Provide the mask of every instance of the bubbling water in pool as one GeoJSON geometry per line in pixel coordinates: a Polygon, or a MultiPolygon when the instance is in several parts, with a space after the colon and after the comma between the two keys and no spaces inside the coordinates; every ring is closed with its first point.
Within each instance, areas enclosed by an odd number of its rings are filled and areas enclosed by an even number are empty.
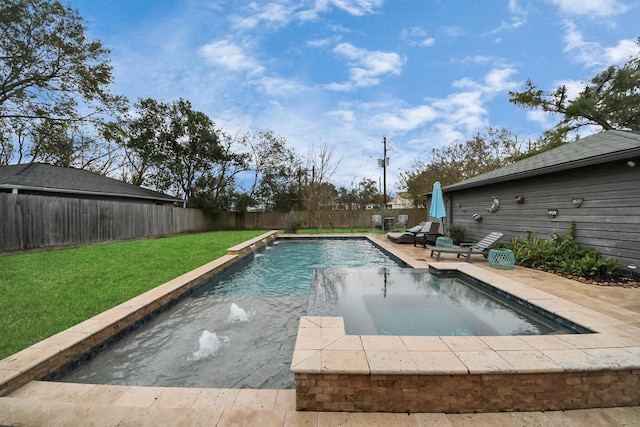
{"type": "Polygon", "coordinates": [[[219,349],[222,343],[222,341],[218,338],[216,333],[209,332],[208,330],[204,330],[202,334],[199,339],[199,347],[197,351],[193,353],[192,358],[189,358],[189,360],[196,360],[196,361],[213,356],[219,349]]]}
{"type": "MultiPolygon", "coordinates": [[[[216,333],[204,330],[199,339],[199,349],[191,355],[193,356],[187,359],[197,361],[214,356],[218,351],[224,342],[229,342],[229,337],[218,337],[216,333]]],[[[232,303],[225,323],[229,324],[231,323],[248,322],[249,318],[245,310],[239,307],[236,303],[232,303]]]]}
{"type": "Polygon", "coordinates": [[[232,303],[229,313],[227,317],[226,323],[245,322],[249,321],[246,311],[238,306],[236,303],[232,303]]]}

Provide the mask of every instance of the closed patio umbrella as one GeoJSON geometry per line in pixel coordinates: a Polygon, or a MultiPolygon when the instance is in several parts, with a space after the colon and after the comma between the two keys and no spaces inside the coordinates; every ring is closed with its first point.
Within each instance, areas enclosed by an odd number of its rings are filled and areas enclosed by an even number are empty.
{"type": "MultiPolygon", "coordinates": [[[[437,180],[434,184],[433,189],[430,208],[429,215],[437,220],[440,220],[446,217],[446,211],[440,182],[437,180]]],[[[443,228],[444,226],[444,220],[443,223],[443,228]]]]}

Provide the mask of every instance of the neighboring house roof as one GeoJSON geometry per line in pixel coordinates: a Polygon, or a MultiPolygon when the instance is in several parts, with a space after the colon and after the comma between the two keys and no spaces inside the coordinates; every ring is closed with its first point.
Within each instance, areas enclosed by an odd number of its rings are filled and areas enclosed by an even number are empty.
{"type": "Polygon", "coordinates": [[[530,177],[614,161],[629,160],[640,156],[640,133],[627,131],[609,130],[585,137],[575,141],[483,174],[443,188],[443,192],[447,192],[500,182],[530,177]]]}
{"type": "Polygon", "coordinates": [[[51,193],[83,195],[140,199],[168,202],[183,202],[183,200],[161,193],[130,184],[85,170],[56,166],[40,163],[30,163],[5,166],[0,166],[0,189],[24,191],[31,191],[51,193]]]}

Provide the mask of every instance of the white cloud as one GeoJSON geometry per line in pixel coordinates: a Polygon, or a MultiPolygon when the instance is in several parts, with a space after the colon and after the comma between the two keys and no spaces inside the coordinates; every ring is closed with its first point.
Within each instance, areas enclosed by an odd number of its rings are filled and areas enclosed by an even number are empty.
{"type": "Polygon", "coordinates": [[[427,47],[431,46],[435,44],[435,39],[432,37],[428,37],[428,34],[424,28],[418,26],[403,30],[400,35],[401,39],[411,46],[427,47]]]}
{"type": "Polygon", "coordinates": [[[626,39],[619,41],[617,45],[613,47],[603,48],[599,43],[585,41],[583,36],[574,23],[566,21],[565,24],[565,46],[564,51],[573,53],[575,56],[575,60],[583,64],[588,67],[602,67],[612,65],[621,65],[628,60],[632,56],[638,55],[640,49],[636,43],[632,40],[626,39]]]}
{"type": "Polygon", "coordinates": [[[607,17],[625,13],[628,9],[623,3],[617,0],[547,0],[552,4],[556,5],[558,7],[565,13],[573,15],[580,15],[595,18],[607,17]]]}
{"type": "Polygon", "coordinates": [[[509,90],[515,89],[518,83],[510,79],[515,72],[514,68],[500,68],[491,70],[485,77],[485,92],[494,93],[503,93],[509,90]]]}
{"type": "Polygon", "coordinates": [[[309,46],[314,47],[322,47],[330,45],[339,42],[341,38],[340,36],[332,36],[334,37],[329,37],[321,39],[311,40],[309,40],[305,43],[309,46]]]}
{"type": "Polygon", "coordinates": [[[234,28],[244,30],[253,29],[263,23],[270,27],[278,28],[287,24],[292,18],[294,10],[289,5],[273,2],[265,3],[251,2],[248,7],[247,15],[243,17],[237,15],[230,18],[234,28]]]}
{"type": "Polygon", "coordinates": [[[298,17],[302,20],[312,20],[317,18],[322,13],[330,12],[333,8],[341,10],[353,16],[362,16],[374,13],[383,4],[383,0],[315,0],[314,6],[312,8],[298,12],[298,17]]]}
{"type": "Polygon", "coordinates": [[[443,121],[451,124],[458,128],[462,127],[469,133],[487,126],[487,111],[484,107],[483,95],[481,91],[474,91],[472,92],[463,92],[451,95],[443,99],[436,100],[432,104],[433,107],[439,110],[443,121]]]}
{"type": "Polygon", "coordinates": [[[263,77],[257,80],[256,80],[256,84],[261,87],[262,91],[267,95],[281,97],[288,97],[293,96],[297,97],[307,92],[310,89],[298,81],[274,77],[263,77]]]}
{"type": "Polygon", "coordinates": [[[398,54],[392,52],[370,51],[358,48],[348,43],[341,43],[334,48],[334,52],[340,56],[346,58],[351,66],[349,73],[350,78],[348,83],[335,83],[327,86],[328,89],[337,90],[348,90],[357,87],[366,87],[376,85],[380,82],[381,77],[388,74],[394,74],[396,75],[400,73],[404,62],[398,54]]]}
{"type": "Polygon", "coordinates": [[[573,80],[565,80],[558,82],[557,87],[565,86],[568,100],[574,100],[585,88],[585,83],[581,81],[573,80]]]}
{"type": "Polygon", "coordinates": [[[546,129],[550,129],[554,127],[558,120],[557,120],[555,115],[548,112],[543,111],[539,110],[531,110],[526,112],[527,120],[539,124],[541,128],[546,129]]]}
{"type": "Polygon", "coordinates": [[[340,123],[347,128],[352,128],[357,121],[355,112],[351,110],[343,109],[336,109],[326,113],[327,116],[336,120],[340,123]]]}
{"type": "Polygon", "coordinates": [[[517,83],[509,78],[516,72],[512,67],[503,67],[490,70],[484,77],[484,82],[479,82],[467,77],[453,82],[451,86],[463,89],[471,89],[475,91],[479,91],[491,95],[497,93],[502,93],[517,87],[517,83]]]}
{"type": "Polygon", "coordinates": [[[385,113],[379,114],[373,117],[378,126],[394,131],[407,131],[415,129],[431,121],[435,120],[439,116],[438,112],[431,107],[426,105],[422,105],[420,106],[408,109],[401,109],[398,114],[385,113]]]}
{"type": "Polygon", "coordinates": [[[526,19],[519,17],[511,17],[510,21],[502,21],[499,27],[495,28],[494,30],[490,31],[491,35],[505,31],[513,30],[518,28],[525,24],[526,24],[526,19]]]}
{"type": "Polygon", "coordinates": [[[604,50],[604,55],[607,59],[607,63],[620,65],[628,61],[631,57],[636,56],[640,54],[640,48],[637,43],[633,40],[626,39],[619,41],[617,46],[606,48],[604,50]]]}
{"type": "Polygon", "coordinates": [[[601,66],[604,62],[600,59],[601,48],[597,43],[585,41],[582,35],[573,22],[567,21],[565,23],[565,32],[564,39],[565,43],[564,52],[571,52],[575,55],[575,59],[588,67],[601,66]]]}
{"type": "Polygon", "coordinates": [[[509,0],[508,7],[509,12],[514,14],[518,14],[520,15],[525,14],[525,10],[524,9],[521,5],[518,0],[509,0]]]}
{"type": "Polygon", "coordinates": [[[252,74],[261,73],[265,70],[255,59],[245,53],[245,48],[236,44],[229,40],[220,40],[204,45],[198,49],[198,53],[210,64],[233,71],[246,71],[252,74]]]}

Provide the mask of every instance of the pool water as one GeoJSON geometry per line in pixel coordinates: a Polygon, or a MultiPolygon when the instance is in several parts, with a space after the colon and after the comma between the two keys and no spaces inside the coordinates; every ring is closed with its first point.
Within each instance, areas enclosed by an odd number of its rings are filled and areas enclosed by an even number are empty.
{"type": "Polygon", "coordinates": [[[508,300],[482,287],[453,278],[441,278],[431,275],[428,270],[387,268],[335,269],[316,269],[308,306],[308,315],[327,316],[343,316],[346,333],[351,335],[478,336],[543,335],[575,332],[513,301],[508,300]]]}
{"type": "Polygon", "coordinates": [[[290,367],[300,316],[305,316],[314,269],[330,267],[361,267],[396,268],[406,264],[389,256],[366,239],[279,239],[209,281],[192,294],[100,353],[89,362],[57,379],[61,381],[100,384],[156,386],[283,389],[296,387],[290,367]]]}

